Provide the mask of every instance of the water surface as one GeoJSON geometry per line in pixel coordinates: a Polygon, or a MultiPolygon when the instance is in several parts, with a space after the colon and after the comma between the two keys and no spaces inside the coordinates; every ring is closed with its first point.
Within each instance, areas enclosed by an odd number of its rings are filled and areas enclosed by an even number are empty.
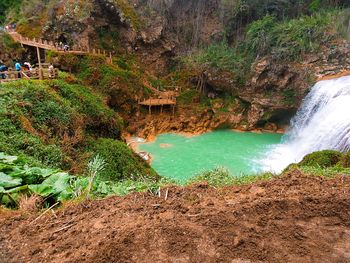
{"type": "Polygon", "coordinates": [[[140,144],[140,150],[150,152],[153,158],[152,167],[161,175],[173,179],[179,182],[184,182],[202,171],[212,169],[218,166],[226,167],[234,175],[247,174],[259,172],[261,167],[256,161],[266,152],[267,148],[279,143],[282,135],[270,133],[262,133],[238,132],[226,130],[212,132],[197,136],[187,137],[176,134],[163,134],[158,136],[155,142],[140,144]]]}

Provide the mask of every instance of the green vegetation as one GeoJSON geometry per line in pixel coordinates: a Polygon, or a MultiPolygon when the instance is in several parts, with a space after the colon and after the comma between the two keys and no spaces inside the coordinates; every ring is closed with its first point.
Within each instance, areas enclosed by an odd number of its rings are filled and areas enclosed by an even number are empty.
{"type": "MultiPolygon", "coordinates": [[[[10,207],[20,207],[21,197],[26,196],[37,196],[41,197],[41,206],[49,206],[57,202],[73,199],[92,198],[99,198],[114,195],[123,195],[133,192],[140,192],[149,191],[155,195],[159,188],[174,183],[163,179],[146,177],[131,178],[127,177],[122,180],[108,177],[119,169],[125,170],[128,165],[129,159],[122,159],[128,164],[117,167],[111,161],[115,160],[121,164],[120,159],[114,155],[115,148],[108,152],[109,144],[114,142],[104,141],[100,139],[95,145],[103,144],[105,145],[98,148],[107,148],[102,150],[97,149],[94,156],[87,165],[85,176],[75,176],[57,169],[34,167],[24,157],[10,156],[0,152],[0,204],[10,207]],[[103,158],[107,155],[107,159],[103,158]]],[[[301,163],[292,165],[288,168],[282,174],[286,173],[291,170],[298,169],[305,174],[312,176],[333,177],[339,175],[350,175],[350,168],[341,166],[344,157],[348,158],[349,153],[345,155],[335,151],[322,151],[308,155],[301,163]]],[[[210,186],[217,187],[250,184],[262,180],[269,180],[277,176],[271,173],[250,175],[232,176],[226,168],[219,167],[212,170],[203,172],[189,181],[188,185],[206,181],[210,186]]],[[[126,147],[119,143],[118,147],[126,147]]],[[[144,170],[148,166],[142,166],[144,170]]],[[[130,151],[128,148],[123,151],[130,151]]]]}
{"type": "Polygon", "coordinates": [[[349,168],[345,168],[340,166],[336,166],[324,168],[318,167],[306,166],[302,166],[298,168],[298,169],[305,174],[312,176],[320,176],[330,178],[340,175],[350,176],[350,170],[349,168]]]}
{"type": "Polygon", "coordinates": [[[329,35],[329,30],[333,27],[335,27],[332,20],[337,16],[339,12],[330,12],[324,12],[316,13],[310,16],[303,16],[297,19],[293,19],[288,21],[279,22],[276,17],[268,15],[261,19],[254,22],[247,27],[247,37],[245,41],[246,49],[252,52],[252,56],[262,56],[272,54],[275,58],[283,60],[294,60],[307,53],[318,51],[321,43],[326,42],[331,35],[329,35]]]}
{"type": "Polygon", "coordinates": [[[142,161],[140,157],[136,155],[133,151],[122,142],[110,139],[101,139],[96,140],[92,141],[89,148],[94,154],[102,157],[105,161],[105,168],[100,174],[101,178],[112,181],[116,181],[124,179],[131,179],[136,180],[148,177],[149,178],[159,179],[157,174],[146,163],[142,161]]]}
{"type": "Polygon", "coordinates": [[[225,34],[229,41],[235,41],[235,39],[239,37],[245,27],[254,21],[259,20],[268,14],[276,17],[280,21],[294,19],[306,15],[310,15],[316,12],[329,9],[350,7],[349,1],[345,0],[334,1],[330,0],[291,0],[287,1],[283,0],[241,0],[237,1],[223,0],[222,4],[225,11],[225,16],[227,17],[225,34]]]}
{"type": "Polygon", "coordinates": [[[86,176],[75,176],[57,169],[43,168],[28,165],[28,161],[24,158],[14,156],[10,156],[0,152],[0,205],[4,205],[8,207],[18,207],[22,196],[37,196],[41,197],[42,206],[49,206],[57,202],[73,199],[78,199],[90,197],[103,197],[115,194],[122,195],[128,194],[132,191],[147,191],[156,192],[161,184],[165,184],[165,181],[158,181],[145,178],[137,181],[129,179],[121,181],[107,181],[102,179],[100,174],[104,169],[104,159],[98,156],[89,161],[86,176]]]}
{"type": "Polygon", "coordinates": [[[291,105],[296,101],[296,97],[295,90],[296,89],[290,88],[283,91],[283,96],[284,96],[283,100],[286,104],[291,105]]]}
{"type": "Polygon", "coordinates": [[[10,8],[13,9],[18,9],[20,5],[21,1],[22,0],[1,0],[0,3],[0,25],[4,23],[6,19],[6,16],[7,12],[10,8]]]}
{"type": "Polygon", "coordinates": [[[246,33],[244,38],[231,47],[226,40],[220,44],[213,44],[206,48],[202,49],[195,53],[184,61],[201,69],[209,68],[219,70],[232,72],[236,79],[237,84],[244,83],[245,76],[250,73],[252,63],[258,58],[265,56],[270,56],[278,61],[296,61],[302,58],[306,54],[314,53],[319,51],[321,46],[330,43],[338,37],[344,37],[349,31],[350,11],[347,9],[343,10],[320,11],[309,15],[304,15],[297,18],[281,20],[278,16],[268,14],[250,23],[245,29],[246,33]],[[341,21],[337,17],[342,17],[341,21]]]}
{"type": "Polygon", "coordinates": [[[108,108],[103,102],[102,97],[83,86],[76,84],[69,84],[62,80],[45,81],[41,82],[24,80],[2,85],[0,92],[1,117],[0,126],[0,149],[10,154],[17,155],[24,155],[36,165],[40,164],[67,169],[82,169],[79,163],[85,160],[76,160],[89,137],[106,137],[118,139],[122,125],[122,121],[115,112],[108,108]]]}
{"type": "Polygon", "coordinates": [[[50,61],[57,61],[63,69],[68,70],[76,76],[76,78],[68,77],[66,78],[68,82],[78,83],[82,85],[89,86],[96,93],[105,95],[107,105],[118,112],[127,112],[132,114],[138,110],[137,99],[145,96],[149,90],[144,86],[142,77],[144,73],[136,63],[134,57],[126,55],[113,58],[113,64],[106,63],[106,56],[96,56],[90,55],[78,58],[69,54],[62,54],[50,52],[50,61]]]}
{"type": "Polygon", "coordinates": [[[109,88],[117,82],[127,84],[132,82],[136,84],[139,78],[134,71],[130,70],[131,66],[127,65],[125,61],[125,63],[120,63],[122,67],[118,65],[110,65],[105,62],[105,57],[87,56],[80,62],[78,70],[78,77],[82,79],[86,83],[91,85],[100,87],[101,91],[108,91],[109,88]]]}
{"type": "Polygon", "coordinates": [[[115,92],[122,88],[125,92],[129,92],[131,97],[133,92],[142,90],[142,85],[140,82],[141,75],[142,73],[137,65],[133,64],[134,60],[132,57],[127,57],[119,56],[113,59],[113,64],[106,63],[106,57],[104,56],[88,55],[80,58],[71,54],[64,54],[52,52],[49,52],[48,60],[51,62],[56,61],[64,68],[75,74],[79,81],[85,85],[90,86],[99,93],[107,95],[111,92],[115,92]]]}
{"type": "Polygon", "coordinates": [[[316,152],[306,155],[303,159],[298,165],[303,166],[319,167],[324,168],[335,166],[340,160],[342,156],[343,155],[339,152],[330,150],[326,150],[322,151],[316,152]]]}
{"type": "Polygon", "coordinates": [[[214,44],[203,50],[198,53],[187,62],[191,62],[192,59],[196,63],[205,67],[216,68],[222,70],[234,71],[241,68],[242,64],[243,57],[238,54],[235,49],[231,48],[225,43],[219,44],[214,44]]]}
{"type": "Polygon", "coordinates": [[[14,65],[13,60],[22,57],[24,50],[19,43],[15,43],[12,39],[7,33],[3,32],[0,31],[0,56],[6,59],[6,54],[11,54],[11,59],[10,57],[8,61],[2,61],[4,62],[8,65],[10,65],[12,62],[14,65]]]}
{"type": "MultiPolygon", "coordinates": [[[[343,154],[339,152],[330,150],[325,150],[323,151],[315,152],[305,156],[302,161],[297,164],[292,164],[284,170],[281,174],[282,175],[292,170],[297,169],[308,175],[313,176],[333,177],[339,175],[350,175],[350,152],[343,154]]],[[[212,170],[204,172],[191,179],[188,183],[190,184],[198,182],[206,182],[211,186],[215,186],[219,187],[233,185],[249,184],[259,180],[268,180],[278,176],[271,173],[267,173],[251,175],[232,176],[226,168],[218,167],[212,170]]]]}
{"type": "Polygon", "coordinates": [[[294,164],[289,165],[284,171],[284,173],[289,171],[293,169],[298,169],[307,174],[312,175],[329,177],[333,177],[337,175],[350,175],[350,168],[349,163],[350,157],[349,159],[350,152],[343,154],[339,152],[330,150],[323,150],[306,155],[300,163],[294,164]]]}
{"type": "Polygon", "coordinates": [[[236,185],[249,184],[259,180],[267,180],[273,178],[274,175],[271,173],[267,173],[252,175],[245,175],[243,174],[239,176],[232,176],[226,168],[222,167],[218,167],[210,171],[206,171],[196,176],[188,182],[191,184],[198,182],[207,182],[211,186],[217,186],[219,187],[231,185],[236,185]]]}
{"type": "Polygon", "coordinates": [[[135,154],[122,142],[118,141],[123,124],[122,119],[104,103],[104,98],[101,94],[86,86],[82,86],[82,81],[66,73],[59,73],[59,80],[35,81],[22,80],[1,85],[0,94],[0,151],[17,157],[1,155],[4,169],[0,171],[5,174],[2,178],[6,184],[0,188],[3,203],[10,206],[17,206],[20,195],[40,195],[49,205],[53,202],[74,198],[79,196],[102,197],[113,194],[125,194],[132,191],[152,190],[160,184],[159,177],[140,157],[135,154]],[[60,170],[62,169],[77,174],[86,176],[74,176],[60,170]]]}
{"type": "Polygon", "coordinates": [[[341,156],[340,161],[338,163],[339,166],[347,168],[350,168],[350,150],[349,152],[341,156]]]}
{"type": "Polygon", "coordinates": [[[114,29],[110,27],[105,26],[103,27],[99,27],[95,29],[98,38],[98,42],[96,46],[96,48],[101,48],[105,50],[111,51],[112,50],[118,51],[120,47],[118,42],[119,40],[119,32],[114,29]]]}
{"type": "Polygon", "coordinates": [[[181,92],[180,96],[177,98],[177,102],[180,104],[187,105],[191,103],[193,103],[196,98],[198,99],[198,92],[196,90],[190,89],[188,90],[184,90],[186,91],[181,92]]]}
{"type": "Polygon", "coordinates": [[[137,13],[131,4],[126,0],[114,0],[119,9],[122,11],[122,19],[125,19],[130,23],[134,30],[139,31],[141,28],[142,23],[137,13]]]}
{"type": "Polygon", "coordinates": [[[51,199],[58,201],[66,200],[72,198],[74,190],[69,183],[73,177],[67,173],[54,169],[47,169],[36,167],[29,167],[25,159],[6,155],[0,151],[0,204],[3,204],[7,206],[17,206],[21,195],[27,195],[32,194],[40,196],[46,200],[51,199]]]}

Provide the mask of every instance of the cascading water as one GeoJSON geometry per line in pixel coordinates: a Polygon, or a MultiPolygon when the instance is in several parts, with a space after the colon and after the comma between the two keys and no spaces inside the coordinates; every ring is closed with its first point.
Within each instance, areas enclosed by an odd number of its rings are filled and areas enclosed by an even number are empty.
{"type": "Polygon", "coordinates": [[[336,150],[344,152],[349,151],[350,147],[350,76],[318,82],[304,100],[300,109],[292,120],[290,129],[283,138],[281,144],[273,147],[262,161],[263,169],[267,171],[279,172],[291,163],[299,162],[305,155],[315,151],[326,150],[336,150]]]}

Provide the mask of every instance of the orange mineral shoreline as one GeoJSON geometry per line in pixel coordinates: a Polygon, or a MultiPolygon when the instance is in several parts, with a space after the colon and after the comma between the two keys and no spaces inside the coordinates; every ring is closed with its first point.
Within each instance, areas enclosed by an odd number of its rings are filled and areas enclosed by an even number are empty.
{"type": "Polygon", "coordinates": [[[318,81],[329,80],[342,77],[350,75],[350,70],[345,70],[347,71],[344,71],[334,75],[323,76],[323,77],[318,78],[318,81]]]}

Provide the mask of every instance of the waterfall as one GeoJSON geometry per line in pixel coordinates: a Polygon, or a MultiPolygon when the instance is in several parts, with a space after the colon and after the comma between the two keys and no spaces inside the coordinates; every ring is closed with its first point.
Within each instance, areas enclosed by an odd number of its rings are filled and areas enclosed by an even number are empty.
{"type": "Polygon", "coordinates": [[[301,161],[304,156],[315,151],[325,150],[327,149],[345,152],[350,150],[350,76],[335,79],[322,81],[314,85],[309,93],[304,100],[299,110],[296,115],[291,121],[291,126],[283,138],[281,144],[272,147],[267,153],[262,162],[263,169],[267,171],[279,172],[292,163],[301,161]]]}

